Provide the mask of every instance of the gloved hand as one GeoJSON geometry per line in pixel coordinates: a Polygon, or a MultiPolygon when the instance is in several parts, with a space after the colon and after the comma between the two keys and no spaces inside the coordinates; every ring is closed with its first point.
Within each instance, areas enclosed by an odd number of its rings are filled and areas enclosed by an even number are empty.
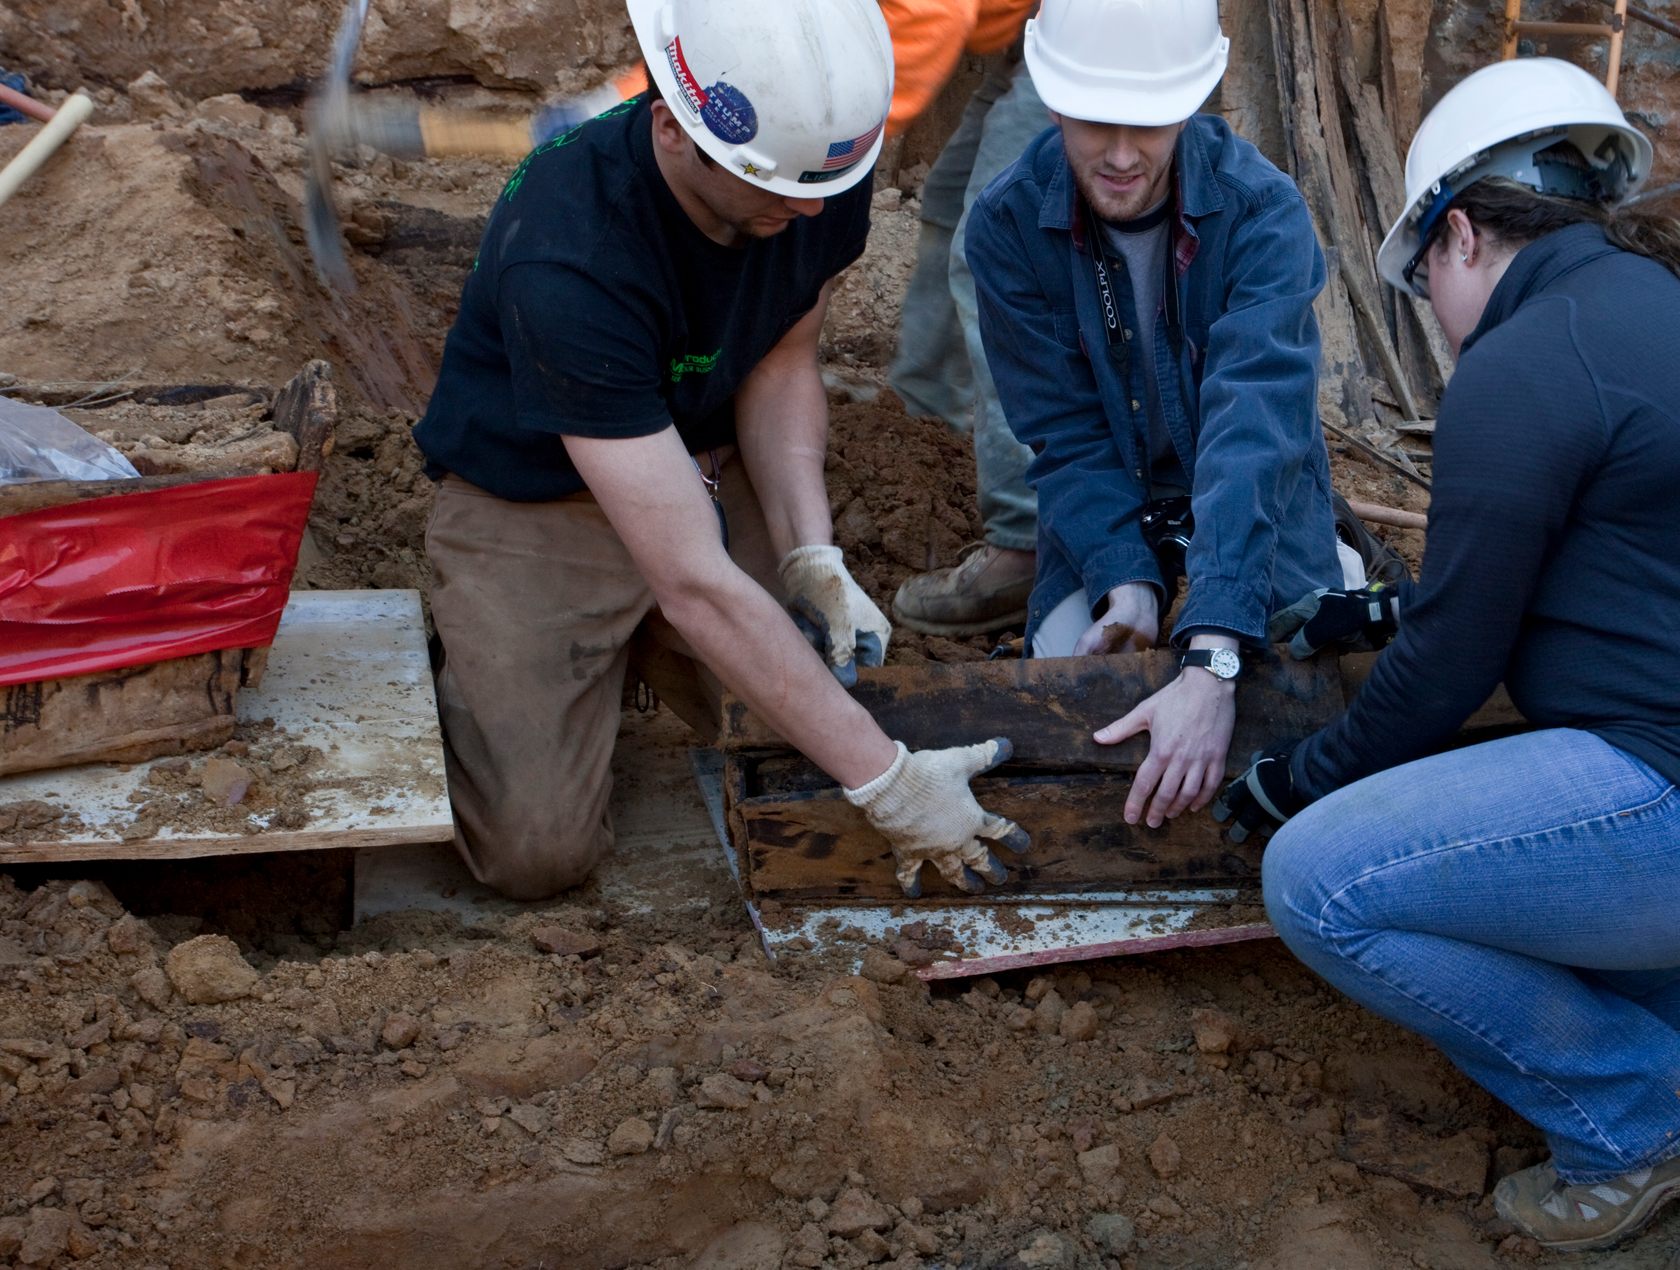
{"type": "Polygon", "coordinates": [[[1314,591],[1274,616],[1268,625],[1268,637],[1274,644],[1288,640],[1290,654],[1297,659],[1307,659],[1330,644],[1352,645],[1363,638],[1372,649],[1384,647],[1399,627],[1399,593],[1379,583],[1366,589],[1351,592],[1326,588],[1314,591]]]}
{"type": "Polygon", "coordinates": [[[824,657],[839,682],[848,689],[857,683],[856,666],[881,666],[892,631],[891,624],[846,571],[840,548],[832,546],[803,546],[790,551],[780,564],[779,575],[794,622],[824,657]]]}
{"type": "Polygon", "coordinates": [[[1268,836],[1302,810],[1310,801],[1295,790],[1290,764],[1294,746],[1254,754],[1250,768],[1226,785],[1209,809],[1218,822],[1234,821],[1228,833],[1231,842],[1242,843],[1256,830],[1268,836]]]}
{"type": "Polygon", "coordinates": [[[1030,837],[1012,821],[986,812],[974,797],[968,781],[1009,758],[1013,750],[1008,740],[996,739],[978,745],[912,753],[900,742],[896,761],[881,775],[858,789],[844,789],[846,799],[863,810],[872,825],[891,843],[898,864],[896,876],[906,897],[919,898],[921,866],[930,860],[946,880],[969,895],[983,890],[983,882],[1002,883],[1009,873],[986,844],[995,842],[1018,854],[1030,849],[1030,837]]]}

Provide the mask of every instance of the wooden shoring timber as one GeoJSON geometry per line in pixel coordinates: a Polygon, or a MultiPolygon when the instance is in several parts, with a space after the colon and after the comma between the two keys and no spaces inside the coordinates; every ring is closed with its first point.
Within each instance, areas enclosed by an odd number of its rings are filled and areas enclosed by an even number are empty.
{"type": "MultiPolygon", "coordinates": [[[[1143,887],[1190,887],[1252,885],[1258,880],[1262,845],[1257,839],[1239,846],[1226,840],[1222,827],[1205,815],[1185,817],[1160,830],[1129,826],[1119,816],[1128,783],[1109,774],[976,780],[974,794],[986,809],[1032,827],[1033,849],[1018,858],[1001,849],[997,854],[1010,868],[1010,880],[987,891],[996,898],[1030,894],[1064,894],[1143,887]]],[[[734,809],[745,834],[747,871],[756,899],[795,902],[844,900],[889,903],[902,901],[891,850],[837,790],[745,800],[734,809]]],[[[971,900],[944,882],[930,867],[922,875],[926,898],[971,900]]]]}

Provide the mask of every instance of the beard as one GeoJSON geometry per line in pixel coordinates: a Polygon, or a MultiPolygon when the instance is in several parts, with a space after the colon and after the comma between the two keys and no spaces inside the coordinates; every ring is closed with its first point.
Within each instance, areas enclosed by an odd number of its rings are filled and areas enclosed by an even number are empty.
{"type": "Polygon", "coordinates": [[[1138,174],[1143,177],[1127,189],[1117,190],[1107,185],[1098,174],[1099,166],[1075,172],[1075,183],[1081,195],[1099,219],[1112,223],[1123,223],[1138,219],[1160,203],[1166,194],[1172,170],[1171,163],[1162,171],[1138,174]]]}

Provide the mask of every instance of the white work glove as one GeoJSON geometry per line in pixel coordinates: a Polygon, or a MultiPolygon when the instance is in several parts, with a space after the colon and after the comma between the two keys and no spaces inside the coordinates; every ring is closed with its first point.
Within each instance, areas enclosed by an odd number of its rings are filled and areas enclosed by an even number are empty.
{"type": "Polygon", "coordinates": [[[890,623],[846,571],[840,548],[833,546],[803,546],[790,551],[779,565],[779,576],[785,593],[787,606],[797,626],[824,658],[840,683],[849,688],[857,684],[856,666],[882,666],[892,630],[890,623]]]}
{"type": "Polygon", "coordinates": [[[847,800],[864,811],[872,826],[890,842],[898,863],[896,877],[905,895],[913,900],[921,895],[920,870],[930,860],[946,880],[970,895],[983,890],[983,882],[1002,883],[1009,873],[986,844],[995,843],[1021,854],[1031,847],[1029,835],[1011,820],[985,812],[968,786],[971,778],[1009,759],[1013,750],[1007,739],[995,739],[978,745],[912,753],[900,742],[896,759],[884,773],[860,788],[843,790],[847,800]]]}

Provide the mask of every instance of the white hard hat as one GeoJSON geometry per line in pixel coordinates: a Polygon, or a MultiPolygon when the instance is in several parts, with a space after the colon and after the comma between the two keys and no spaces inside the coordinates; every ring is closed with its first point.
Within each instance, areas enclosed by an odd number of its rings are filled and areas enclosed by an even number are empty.
{"type": "Polygon", "coordinates": [[[1477,181],[1490,176],[1508,177],[1541,193],[1614,203],[1636,191],[1650,173],[1653,144],[1630,125],[1606,87],[1586,70],[1554,58],[1525,58],[1495,63],[1472,74],[1449,91],[1423,121],[1409,150],[1406,168],[1406,208],[1394,224],[1378,254],[1381,277],[1397,288],[1424,297],[1427,290],[1411,280],[1422,247],[1454,198],[1477,181]],[[1590,167],[1544,153],[1561,142],[1570,142],[1590,167]]]}
{"type": "Polygon", "coordinates": [[[850,188],[869,174],[879,153],[893,89],[892,41],[876,0],[628,0],[629,15],[653,80],[681,125],[707,155],[748,182],[785,197],[829,197],[850,188]]]}
{"type": "Polygon", "coordinates": [[[1025,25],[1025,56],[1034,87],[1050,111],[1076,120],[1147,127],[1177,124],[1189,119],[1207,99],[1226,71],[1230,42],[1220,29],[1217,0],[1044,0],[1038,16],[1025,25]]]}

